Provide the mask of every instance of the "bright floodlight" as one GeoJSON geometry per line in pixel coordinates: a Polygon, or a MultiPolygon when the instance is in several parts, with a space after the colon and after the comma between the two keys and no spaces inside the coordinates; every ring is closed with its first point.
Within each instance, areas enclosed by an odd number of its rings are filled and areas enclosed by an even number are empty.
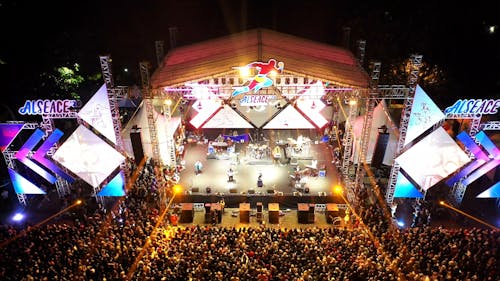
{"type": "Polygon", "coordinates": [[[250,68],[245,66],[246,67],[239,67],[238,70],[239,68],[239,73],[240,77],[246,77],[250,76],[250,68]]]}
{"type": "Polygon", "coordinates": [[[75,204],[78,205],[80,205],[82,202],[82,200],[76,200],[75,204]]]}
{"type": "Polygon", "coordinates": [[[179,185],[174,185],[173,189],[176,194],[181,192],[182,191],[182,187],[179,185]]]}
{"type": "Polygon", "coordinates": [[[16,213],[12,218],[12,220],[18,222],[23,220],[24,219],[24,215],[20,213],[16,213]]]}
{"type": "Polygon", "coordinates": [[[489,27],[489,33],[491,34],[495,33],[496,29],[496,26],[494,25],[490,26],[489,27]]]}
{"type": "Polygon", "coordinates": [[[164,103],[166,104],[164,105],[170,106],[172,104],[172,100],[168,99],[167,100],[166,99],[164,103]]]}
{"type": "Polygon", "coordinates": [[[357,103],[358,102],[354,99],[353,99],[349,101],[349,105],[352,106],[356,105],[357,103]]]}
{"type": "Polygon", "coordinates": [[[338,185],[337,185],[333,188],[334,192],[334,193],[339,194],[341,194],[343,191],[342,187],[338,185]]]}
{"type": "Polygon", "coordinates": [[[406,224],[402,221],[397,221],[397,225],[400,227],[404,227],[405,225],[406,224]]]}

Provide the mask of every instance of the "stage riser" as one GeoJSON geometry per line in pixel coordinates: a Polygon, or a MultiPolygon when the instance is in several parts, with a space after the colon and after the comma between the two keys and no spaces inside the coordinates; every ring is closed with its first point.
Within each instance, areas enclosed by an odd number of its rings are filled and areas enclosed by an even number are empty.
{"type": "Polygon", "coordinates": [[[197,203],[208,203],[219,202],[221,198],[224,198],[226,208],[239,208],[239,203],[250,203],[252,208],[256,207],[257,202],[262,202],[265,207],[270,203],[279,203],[282,210],[287,208],[296,209],[298,203],[304,203],[325,204],[329,203],[344,204],[342,198],[334,196],[279,196],[239,195],[227,194],[223,196],[213,195],[177,195],[174,199],[174,203],[182,203],[186,202],[197,203]]]}

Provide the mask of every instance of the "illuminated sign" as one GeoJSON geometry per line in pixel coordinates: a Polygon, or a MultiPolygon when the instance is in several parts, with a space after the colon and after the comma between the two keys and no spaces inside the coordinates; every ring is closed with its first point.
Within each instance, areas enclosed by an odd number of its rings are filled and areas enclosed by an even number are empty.
{"type": "Polygon", "coordinates": [[[35,115],[54,114],[69,113],[71,108],[77,105],[77,101],[73,100],[27,100],[25,103],[18,111],[21,115],[35,115]]]}
{"type": "Polygon", "coordinates": [[[254,106],[267,105],[269,101],[276,99],[276,96],[272,95],[245,95],[240,101],[240,105],[243,106],[254,106]]]}
{"type": "Polygon", "coordinates": [[[471,99],[469,100],[465,99],[463,100],[459,100],[455,102],[455,104],[445,109],[444,113],[447,114],[496,114],[500,105],[500,99],[495,100],[491,99],[486,100],[478,99],[471,99]]]}
{"type": "Polygon", "coordinates": [[[243,73],[241,74],[249,72],[251,68],[257,69],[258,73],[254,77],[250,79],[250,83],[246,86],[236,87],[231,96],[234,97],[240,94],[247,93],[251,91],[257,93],[261,88],[265,88],[273,85],[273,80],[267,76],[274,76],[277,72],[282,73],[284,68],[284,62],[278,62],[274,59],[269,59],[268,62],[254,62],[247,65],[243,67],[236,67],[243,73]]]}

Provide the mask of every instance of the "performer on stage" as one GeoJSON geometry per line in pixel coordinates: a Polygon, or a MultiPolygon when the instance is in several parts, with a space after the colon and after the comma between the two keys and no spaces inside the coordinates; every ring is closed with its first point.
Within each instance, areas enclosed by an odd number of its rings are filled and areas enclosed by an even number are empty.
{"type": "Polygon", "coordinates": [[[232,169],[233,168],[229,168],[229,170],[227,172],[228,178],[228,182],[232,182],[234,181],[233,177],[234,173],[232,169]]]}
{"type": "Polygon", "coordinates": [[[262,174],[263,173],[259,171],[257,183],[258,188],[259,187],[263,187],[262,174]]]}
{"type": "Polygon", "coordinates": [[[200,174],[203,166],[201,162],[199,161],[200,160],[196,161],[194,165],[195,175],[196,175],[200,174]]]}

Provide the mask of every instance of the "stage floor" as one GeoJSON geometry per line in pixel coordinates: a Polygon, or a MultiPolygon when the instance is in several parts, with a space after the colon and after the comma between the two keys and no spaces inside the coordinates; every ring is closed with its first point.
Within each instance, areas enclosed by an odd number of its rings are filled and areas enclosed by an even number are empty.
{"type": "Polygon", "coordinates": [[[246,154],[246,144],[238,144],[236,151],[240,155],[229,157],[221,157],[224,159],[207,159],[208,144],[187,144],[184,157],[185,169],[181,172],[179,183],[194,196],[233,195],[242,195],[269,196],[283,195],[285,197],[296,196],[307,197],[316,196],[331,197],[333,185],[340,184],[340,176],[332,162],[332,154],[329,146],[324,143],[310,144],[309,155],[298,160],[296,165],[277,163],[271,159],[250,159],[246,154]],[[302,177],[300,187],[295,185],[293,179],[297,165],[302,171],[312,164],[312,160],[317,160],[318,167],[324,165],[326,169],[326,176],[302,177]],[[203,165],[202,173],[196,175],[194,171],[194,163],[199,160],[203,165]],[[234,182],[228,182],[227,172],[231,167],[234,172],[234,182]],[[263,187],[257,187],[257,181],[259,173],[262,173],[263,187]],[[207,194],[207,187],[211,189],[207,194]],[[309,193],[305,193],[308,188],[309,193]]]}

